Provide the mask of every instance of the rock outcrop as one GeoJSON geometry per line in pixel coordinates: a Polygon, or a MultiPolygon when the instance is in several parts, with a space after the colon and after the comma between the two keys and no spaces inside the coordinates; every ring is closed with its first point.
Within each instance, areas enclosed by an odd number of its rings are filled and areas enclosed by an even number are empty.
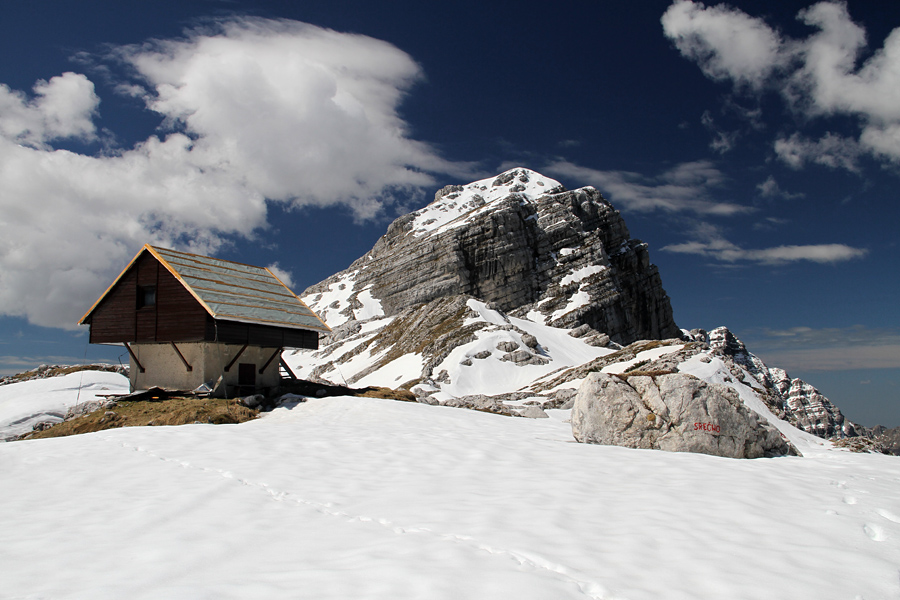
{"type": "Polygon", "coordinates": [[[792,378],[783,369],[767,367],[759,358],[747,350],[746,346],[725,327],[719,327],[709,332],[708,341],[712,354],[730,359],[733,364],[746,370],[761,384],[766,388],[767,404],[779,416],[802,430],[822,438],[858,436],[857,427],[845,418],[838,407],[811,385],[799,378],[792,378]]]}
{"type": "Polygon", "coordinates": [[[306,290],[301,297],[331,325],[372,314],[370,308],[376,306],[388,317],[439,298],[462,296],[476,298],[506,312],[558,327],[573,328],[583,325],[617,343],[627,344],[640,339],[661,339],[680,335],[656,267],[650,263],[646,244],[631,238],[621,215],[591,186],[568,192],[560,183],[521,167],[465,186],[448,186],[439,191],[431,205],[395,220],[374,247],[346,270],[306,290]]]}
{"type": "Polygon", "coordinates": [[[575,400],[571,420],[574,437],[580,442],[680,452],[695,452],[731,458],[754,458],[797,454],[775,428],[745,406],[736,392],[727,386],[705,382],[690,375],[675,373],[657,375],[636,373],[627,377],[594,372],[582,383],[575,400]]]}

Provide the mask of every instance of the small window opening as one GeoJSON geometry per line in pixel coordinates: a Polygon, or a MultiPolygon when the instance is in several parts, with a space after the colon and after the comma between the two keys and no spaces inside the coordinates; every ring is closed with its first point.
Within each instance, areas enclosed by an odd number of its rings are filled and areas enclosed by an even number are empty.
{"type": "Polygon", "coordinates": [[[156,303],[156,286],[139,286],[137,292],[137,308],[139,309],[145,307],[154,306],[156,303]]]}

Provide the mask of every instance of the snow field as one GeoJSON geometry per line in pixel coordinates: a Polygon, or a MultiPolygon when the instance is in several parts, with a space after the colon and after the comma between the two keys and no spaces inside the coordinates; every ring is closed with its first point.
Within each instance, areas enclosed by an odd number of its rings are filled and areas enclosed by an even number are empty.
{"type": "Polygon", "coordinates": [[[99,399],[98,394],[126,394],[130,391],[128,378],[116,373],[96,371],[82,371],[58,377],[34,380],[0,386],[0,441],[32,431],[34,424],[42,421],[61,422],[68,408],[76,404],[99,399]]]}
{"type": "Polygon", "coordinates": [[[741,460],[577,444],[555,410],[548,420],[517,419],[457,409],[372,399],[341,397],[308,401],[241,425],[129,428],[73,437],[0,444],[0,577],[5,597],[48,598],[606,598],[610,599],[889,598],[900,594],[896,569],[900,556],[900,466],[896,458],[831,451],[809,458],[741,460]]]}

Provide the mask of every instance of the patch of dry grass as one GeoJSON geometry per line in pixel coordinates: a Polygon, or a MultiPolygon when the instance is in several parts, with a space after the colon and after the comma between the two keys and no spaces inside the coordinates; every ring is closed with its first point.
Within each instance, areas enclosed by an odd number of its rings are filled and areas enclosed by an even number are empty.
{"type": "Polygon", "coordinates": [[[647,376],[653,378],[664,375],[676,373],[675,371],[669,370],[636,370],[632,371],[628,371],[616,375],[623,380],[633,377],[642,376],[647,376]]]}
{"type": "Polygon", "coordinates": [[[233,399],[197,398],[170,398],[162,401],[121,401],[114,407],[108,410],[100,410],[55,425],[47,429],[31,433],[24,439],[36,439],[67,436],[129,426],[181,425],[198,422],[217,424],[240,423],[256,418],[260,412],[240,405],[233,399]]]}

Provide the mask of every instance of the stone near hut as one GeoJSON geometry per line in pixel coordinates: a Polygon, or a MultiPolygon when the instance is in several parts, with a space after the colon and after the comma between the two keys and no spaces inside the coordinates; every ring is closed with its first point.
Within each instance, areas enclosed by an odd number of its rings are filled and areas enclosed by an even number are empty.
{"type": "Polygon", "coordinates": [[[705,382],[690,375],[678,373],[658,375],[636,375],[625,378],[602,373],[592,373],[580,387],[575,400],[571,420],[574,437],[580,442],[679,452],[694,452],[732,458],[754,458],[797,454],[776,429],[756,413],[745,406],[736,392],[727,386],[705,382]]]}

